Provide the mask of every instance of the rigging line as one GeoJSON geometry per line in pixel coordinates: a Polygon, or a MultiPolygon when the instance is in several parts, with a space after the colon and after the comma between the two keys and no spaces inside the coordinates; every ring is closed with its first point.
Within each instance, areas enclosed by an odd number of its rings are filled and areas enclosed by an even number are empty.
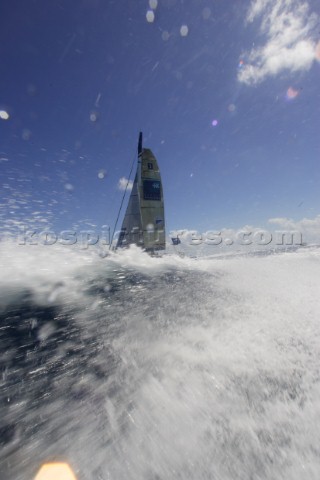
{"type": "Polygon", "coordinates": [[[136,154],[134,154],[134,155],[130,171],[127,182],[124,192],[121,202],[120,207],[118,213],[113,231],[111,238],[109,249],[110,250],[112,246],[113,239],[116,229],[119,218],[123,204],[124,200],[127,190],[130,180],[130,179],[135,162],[136,154]]]}

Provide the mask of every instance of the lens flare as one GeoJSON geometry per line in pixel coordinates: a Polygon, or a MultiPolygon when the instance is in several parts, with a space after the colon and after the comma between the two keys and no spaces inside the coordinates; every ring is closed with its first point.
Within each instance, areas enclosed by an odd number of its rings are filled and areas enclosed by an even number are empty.
{"type": "Polygon", "coordinates": [[[164,41],[168,41],[170,36],[169,32],[165,30],[164,32],[163,30],[161,37],[162,35],[162,40],[164,41]]]}
{"type": "Polygon", "coordinates": [[[210,18],[211,14],[211,9],[209,7],[205,7],[202,12],[202,16],[204,20],[208,20],[210,18]]]}
{"type": "Polygon", "coordinates": [[[22,139],[26,141],[28,141],[31,137],[32,134],[30,130],[26,128],[24,130],[23,128],[22,135],[22,139]]]}
{"type": "Polygon", "coordinates": [[[316,60],[320,62],[320,41],[319,41],[316,46],[315,51],[315,56],[316,60]]]}
{"type": "Polygon", "coordinates": [[[296,98],[299,94],[299,91],[293,88],[294,87],[289,87],[286,93],[286,97],[288,100],[292,100],[296,98]]]}
{"type": "Polygon", "coordinates": [[[214,119],[212,122],[212,126],[215,127],[218,125],[218,120],[214,119]]]}
{"type": "Polygon", "coordinates": [[[64,186],[65,190],[69,192],[73,192],[74,190],[74,186],[72,184],[68,183],[67,182],[64,186]]]}

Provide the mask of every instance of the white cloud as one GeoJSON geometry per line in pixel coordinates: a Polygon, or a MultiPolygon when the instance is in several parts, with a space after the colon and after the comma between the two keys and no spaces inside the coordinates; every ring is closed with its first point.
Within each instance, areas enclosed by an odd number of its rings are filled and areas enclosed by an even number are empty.
{"type": "Polygon", "coordinates": [[[121,177],[119,180],[118,185],[118,189],[123,191],[127,189],[128,190],[132,190],[133,184],[133,182],[124,177],[121,177]]]}
{"type": "Polygon", "coordinates": [[[308,3],[300,0],[253,0],[246,17],[247,24],[256,21],[260,21],[260,33],[266,40],[265,45],[255,46],[242,56],[245,61],[238,74],[238,80],[248,85],[259,83],[269,76],[275,76],[284,71],[292,73],[309,70],[316,58],[316,42],[314,36],[314,31],[319,21],[318,15],[310,12],[308,3]]]}
{"type": "Polygon", "coordinates": [[[315,243],[320,244],[320,215],[315,216],[317,217],[311,218],[304,218],[298,221],[293,220],[288,218],[271,218],[267,221],[271,224],[277,225],[279,229],[280,228],[289,230],[293,231],[293,230],[297,231],[301,233],[304,241],[308,243],[315,243]]]}
{"type": "Polygon", "coordinates": [[[278,225],[282,225],[286,224],[291,221],[285,217],[277,217],[275,218],[270,218],[268,221],[269,223],[278,225]]]}
{"type": "Polygon", "coordinates": [[[320,214],[313,218],[306,218],[296,221],[285,217],[273,218],[268,219],[268,224],[275,226],[270,228],[249,225],[245,225],[241,228],[237,229],[229,228],[223,228],[205,232],[186,229],[175,230],[170,232],[169,237],[179,237],[181,243],[176,248],[169,244],[168,247],[174,250],[175,248],[181,253],[198,256],[216,254],[233,254],[237,252],[247,253],[261,251],[272,250],[292,245],[297,246],[304,244],[315,244],[320,245],[320,214]]]}

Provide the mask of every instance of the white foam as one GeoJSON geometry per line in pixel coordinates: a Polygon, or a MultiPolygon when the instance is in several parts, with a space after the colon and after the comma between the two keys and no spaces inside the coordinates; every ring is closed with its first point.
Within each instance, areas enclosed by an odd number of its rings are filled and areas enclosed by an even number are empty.
{"type": "MultiPolygon", "coordinates": [[[[296,252],[256,257],[205,258],[197,259],[168,255],[161,258],[151,257],[133,247],[102,259],[92,250],[83,251],[59,246],[53,247],[1,245],[1,288],[30,286],[39,298],[43,298],[44,285],[56,285],[50,301],[59,301],[68,296],[85,307],[75,320],[90,330],[91,339],[90,348],[95,349],[98,341],[104,343],[106,350],[97,350],[93,363],[109,372],[101,381],[88,373],[85,365],[78,385],[90,392],[84,401],[69,407],[61,398],[46,407],[43,414],[53,429],[62,433],[58,443],[46,446],[48,455],[53,455],[58,447],[85,477],[146,479],[151,478],[243,479],[248,478],[317,478],[320,466],[318,451],[320,436],[317,426],[320,410],[319,352],[320,348],[319,320],[320,300],[318,280],[320,255],[319,249],[301,249],[296,252]],[[128,287],[114,303],[108,300],[110,272],[117,272],[122,268],[126,272],[141,272],[153,282],[165,272],[175,272],[176,281],[155,283],[154,289],[145,290],[144,284],[128,287]],[[89,280],[95,281],[106,275],[106,298],[96,295],[88,297],[82,286],[89,280]],[[109,347],[117,360],[115,368],[108,371],[109,347]],[[65,297],[61,292],[57,281],[65,283],[65,297]],[[74,296],[74,287],[80,294],[74,296]]],[[[35,439],[26,450],[26,455],[40,448],[35,439]]],[[[70,389],[68,376],[62,376],[59,383],[70,389]]]]}

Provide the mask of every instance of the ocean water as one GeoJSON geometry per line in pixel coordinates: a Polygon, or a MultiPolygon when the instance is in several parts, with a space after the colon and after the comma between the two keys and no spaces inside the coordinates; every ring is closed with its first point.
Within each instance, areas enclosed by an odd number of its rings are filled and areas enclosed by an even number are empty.
{"type": "Polygon", "coordinates": [[[62,246],[21,246],[4,241],[0,245],[0,323],[1,358],[0,480],[32,479],[42,462],[50,460],[66,460],[73,466],[79,480],[255,479],[318,479],[320,468],[320,433],[318,423],[320,416],[320,296],[319,281],[320,251],[317,247],[267,255],[216,256],[196,258],[167,255],[161,258],[152,258],[135,248],[102,258],[95,250],[83,250],[62,246]]]}

